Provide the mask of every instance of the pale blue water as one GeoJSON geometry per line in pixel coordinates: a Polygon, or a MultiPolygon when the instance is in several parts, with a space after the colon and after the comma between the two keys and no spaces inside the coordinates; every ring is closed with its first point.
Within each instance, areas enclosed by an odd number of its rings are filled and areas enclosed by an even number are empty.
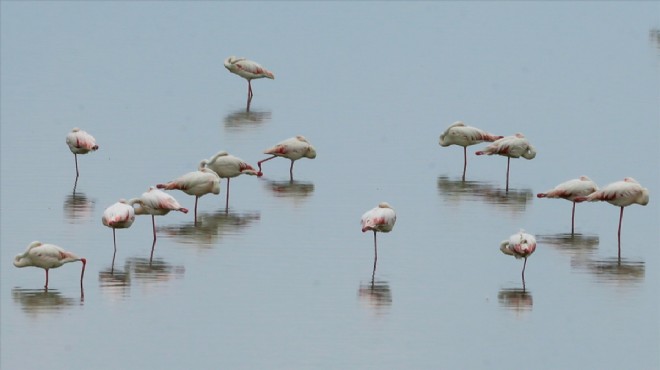
{"type": "MultiPolygon", "coordinates": [[[[1,369],[153,369],[210,368],[243,369],[586,369],[660,368],[660,278],[659,191],[660,89],[660,4],[651,2],[560,3],[400,2],[329,3],[137,2],[4,2],[0,4],[1,161],[0,362],[1,369]],[[318,151],[317,159],[296,161],[293,184],[288,181],[289,160],[278,159],[264,163],[264,178],[242,176],[231,181],[230,209],[224,212],[225,181],[220,195],[200,198],[200,224],[195,228],[191,213],[157,217],[158,239],[152,254],[151,218],[140,216],[129,230],[117,230],[118,249],[113,268],[112,231],[101,224],[102,210],[119,199],[137,197],[151,185],[177,178],[222,149],[255,165],[271,145],[298,134],[306,136],[318,151]],[[602,186],[631,175],[651,191],[651,202],[645,207],[634,205],[625,210],[620,261],[617,257],[618,208],[603,202],[577,205],[575,236],[570,235],[570,202],[535,198],[537,194],[579,175],[587,175],[602,186]],[[523,132],[539,152],[535,160],[512,159],[509,192],[504,191],[506,159],[473,155],[485,145],[470,146],[466,182],[461,181],[463,148],[438,146],[438,135],[457,119],[503,136],[523,132]],[[69,264],[50,272],[50,290],[43,291],[44,271],[33,268],[16,269],[11,262],[33,239],[56,244],[88,258],[83,300],[78,285],[79,265],[69,264]],[[359,216],[383,200],[395,207],[399,219],[392,233],[379,235],[378,265],[374,275],[372,234],[360,232],[359,216]],[[275,73],[276,80],[253,80],[254,100],[245,113],[247,82],[225,70],[221,62],[229,55],[250,57],[275,73]],[[537,236],[539,246],[527,263],[525,292],[519,277],[523,262],[500,253],[498,243],[521,228],[537,236]],[[76,125],[96,136],[99,151],[79,157],[80,174],[74,195],[75,168],[64,137],[76,125]]],[[[171,194],[191,210],[195,199],[180,192],[171,194]]]]}

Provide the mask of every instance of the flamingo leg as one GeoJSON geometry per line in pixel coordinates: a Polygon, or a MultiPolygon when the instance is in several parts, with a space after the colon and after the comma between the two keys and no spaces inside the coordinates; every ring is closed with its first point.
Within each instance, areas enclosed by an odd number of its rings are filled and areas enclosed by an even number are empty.
{"type": "Polygon", "coordinates": [[[199,197],[200,196],[196,196],[195,198],[194,215],[194,223],[196,226],[197,222],[197,205],[199,197]]]}
{"type": "Polygon", "coordinates": [[[113,238],[114,250],[112,262],[111,269],[111,275],[114,271],[114,267],[116,252],[116,245],[115,228],[112,229],[113,233],[113,238]]]}
{"type": "Polygon", "coordinates": [[[154,241],[154,245],[155,245],[156,237],[156,230],[155,221],[155,217],[156,216],[152,215],[152,224],[154,241]]]}
{"type": "Polygon", "coordinates": [[[377,260],[377,241],[376,230],[374,230],[374,254],[374,271],[375,271],[377,260]]]}
{"type": "Polygon", "coordinates": [[[227,178],[227,182],[226,199],[226,206],[225,211],[228,212],[229,193],[230,182],[230,178],[227,178]]]}
{"type": "Polygon", "coordinates": [[[294,160],[291,160],[290,171],[290,181],[293,181],[293,172],[294,160]]]}
{"type": "Polygon", "coordinates": [[[76,169],[76,181],[79,176],[78,164],[77,159],[77,154],[74,153],[74,157],[76,169]]]}
{"type": "Polygon", "coordinates": [[[467,162],[467,148],[468,147],[464,146],[464,166],[463,170],[462,181],[465,181],[466,170],[467,162]]]}
{"type": "Polygon", "coordinates": [[[525,273],[525,271],[527,259],[527,257],[524,258],[524,263],[522,271],[522,276],[523,288],[525,284],[524,271],[525,273]]]}
{"type": "Polygon", "coordinates": [[[251,80],[248,80],[248,99],[251,100],[253,96],[253,92],[251,86],[251,80]]]}
{"type": "Polygon", "coordinates": [[[270,160],[276,157],[278,157],[274,155],[270,157],[260,161],[256,164],[258,164],[259,171],[257,172],[261,173],[262,172],[261,169],[261,164],[266,161],[270,160]]]}
{"type": "Polygon", "coordinates": [[[619,225],[618,230],[618,252],[619,258],[620,260],[621,250],[621,230],[622,222],[624,207],[619,207],[621,208],[620,213],[619,225]]]}
{"type": "Polygon", "coordinates": [[[44,288],[47,290],[48,289],[49,273],[49,269],[45,269],[45,271],[46,279],[44,288]]]}
{"type": "Polygon", "coordinates": [[[510,157],[507,157],[507,164],[506,181],[506,192],[508,192],[509,188],[509,173],[510,161],[510,157]]]}
{"type": "Polygon", "coordinates": [[[572,208],[572,222],[571,235],[575,234],[574,233],[574,221],[575,209],[576,203],[574,200],[572,208]]]}

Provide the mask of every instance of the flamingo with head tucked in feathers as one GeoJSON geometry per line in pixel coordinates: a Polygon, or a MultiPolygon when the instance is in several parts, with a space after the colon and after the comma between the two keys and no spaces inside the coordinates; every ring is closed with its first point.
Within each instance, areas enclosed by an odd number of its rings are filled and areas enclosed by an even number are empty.
{"type": "Polygon", "coordinates": [[[491,155],[495,154],[507,157],[506,187],[506,191],[508,191],[509,185],[509,171],[510,159],[522,157],[529,160],[533,159],[536,155],[536,151],[522,133],[514,134],[516,135],[504,137],[495,141],[482,150],[476,152],[476,155],[491,155]]]}
{"type": "Polygon", "coordinates": [[[195,196],[194,216],[195,224],[197,221],[197,209],[198,199],[202,196],[208,194],[220,194],[220,177],[213,171],[207,168],[205,168],[200,164],[198,171],[190,172],[174,180],[164,184],[158,184],[155,186],[159,189],[172,190],[180,190],[189,195],[195,196]]]}
{"type": "Polygon", "coordinates": [[[14,266],[21,268],[23,267],[32,266],[44,269],[46,274],[46,279],[44,288],[48,290],[49,274],[49,269],[59,267],[66,263],[79,261],[82,262],[82,267],[80,285],[82,291],[83,285],[83,280],[87,259],[79,257],[73,253],[66,251],[60,247],[50,244],[44,244],[38,241],[33,241],[27,248],[25,252],[16,256],[13,262],[14,266]]]}
{"type": "Polygon", "coordinates": [[[113,229],[113,243],[114,247],[113,262],[114,267],[114,257],[116,253],[116,239],[115,230],[118,229],[129,228],[133,223],[135,219],[135,212],[133,207],[127,203],[126,199],[121,199],[107,208],[102,215],[102,224],[113,229]]]}
{"type": "Polygon", "coordinates": [[[599,190],[594,192],[587,196],[576,197],[575,202],[579,202],[588,201],[592,202],[597,201],[605,201],[613,205],[620,207],[620,213],[618,231],[619,255],[620,257],[620,250],[621,230],[624,207],[634,204],[647,205],[649,201],[649,193],[648,189],[643,187],[634,178],[627,177],[623,180],[612,183],[599,190]]]}
{"type": "Polygon", "coordinates": [[[598,190],[598,186],[591,179],[586,176],[581,176],[580,178],[567,181],[558,185],[553,189],[546,192],[537,194],[537,198],[559,198],[568,200],[573,203],[571,220],[572,220],[571,234],[574,234],[574,222],[576,198],[587,196],[598,190]]]}
{"type": "Polygon", "coordinates": [[[205,159],[200,162],[200,168],[207,168],[214,172],[221,178],[227,178],[226,199],[226,210],[228,210],[229,194],[230,179],[244,174],[247,175],[257,175],[257,171],[250,165],[241,159],[229,154],[225,151],[220,151],[209,159],[205,159]]]}
{"type": "Polygon", "coordinates": [[[72,131],[68,133],[66,138],[66,142],[70,150],[74,155],[76,170],[76,179],[78,178],[79,174],[77,159],[77,154],[86,154],[91,151],[95,151],[99,148],[94,137],[86,132],[76,127],[72,131]]]}
{"type": "Polygon", "coordinates": [[[534,236],[523,231],[525,230],[519,230],[521,232],[511,235],[509,239],[505,240],[500,243],[500,250],[505,254],[514,256],[517,259],[524,258],[524,263],[522,271],[523,290],[525,286],[525,279],[524,275],[526,266],[527,258],[536,250],[536,240],[534,236]]]}
{"type": "Polygon", "coordinates": [[[381,202],[378,206],[364,213],[361,218],[361,222],[362,232],[373,231],[374,241],[374,251],[375,255],[374,262],[374,272],[377,259],[377,239],[376,232],[382,232],[386,233],[392,230],[396,221],[396,214],[393,208],[386,202],[381,202]]]}
{"type": "Polygon", "coordinates": [[[154,241],[155,246],[156,236],[155,215],[166,215],[171,211],[179,211],[184,213],[188,213],[188,209],[182,207],[174,197],[152,186],[139,198],[130,199],[127,203],[132,206],[139,205],[135,209],[135,215],[143,215],[150,214],[152,217],[152,222],[154,241]]]}
{"type": "Polygon", "coordinates": [[[259,170],[257,174],[259,177],[263,175],[261,168],[263,162],[270,160],[276,157],[283,157],[291,160],[290,171],[290,180],[293,181],[293,166],[295,161],[302,158],[307,158],[312,159],[316,158],[316,150],[305,137],[299,135],[294,137],[287,139],[264,151],[265,154],[271,154],[272,156],[258,162],[258,166],[259,170]]]}
{"type": "Polygon", "coordinates": [[[244,78],[248,81],[248,105],[253,96],[251,85],[251,80],[254,79],[264,78],[275,79],[274,74],[255,62],[242,57],[229,56],[224,62],[224,66],[232,73],[244,78]]]}
{"type": "Polygon", "coordinates": [[[439,145],[443,147],[454,145],[464,146],[464,165],[462,179],[465,180],[467,161],[467,146],[469,146],[486,141],[487,142],[492,142],[501,138],[504,136],[497,136],[486,132],[480,129],[466,125],[461,121],[457,121],[448,127],[440,136],[439,141],[439,145]]]}

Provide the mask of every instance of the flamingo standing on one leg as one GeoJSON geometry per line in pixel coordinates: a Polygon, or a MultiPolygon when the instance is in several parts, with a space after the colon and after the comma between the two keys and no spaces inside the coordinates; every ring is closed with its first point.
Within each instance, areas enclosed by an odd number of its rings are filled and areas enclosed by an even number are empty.
{"type": "Polygon", "coordinates": [[[174,190],[180,190],[189,195],[195,195],[194,218],[194,223],[197,224],[197,204],[200,197],[206,194],[212,193],[216,195],[220,193],[220,177],[213,171],[211,169],[205,168],[200,164],[199,170],[188,173],[176,179],[165,184],[158,184],[157,189],[174,190]]]}
{"type": "Polygon", "coordinates": [[[313,159],[316,157],[316,149],[307,141],[305,137],[298,135],[298,136],[287,139],[264,151],[265,154],[271,154],[272,156],[258,162],[258,166],[259,170],[257,174],[259,177],[263,175],[261,168],[261,164],[276,157],[284,157],[291,160],[290,173],[290,180],[293,181],[293,166],[295,161],[303,157],[313,159]]]}
{"type": "Polygon", "coordinates": [[[462,180],[465,181],[466,168],[467,164],[467,147],[484,141],[491,142],[503,138],[502,136],[493,135],[475,127],[467,126],[461,121],[457,121],[448,127],[440,136],[439,141],[439,145],[443,147],[454,145],[464,146],[464,164],[462,180]]]}
{"type": "Polygon", "coordinates": [[[599,190],[594,192],[587,196],[578,197],[574,200],[577,202],[588,201],[606,201],[609,203],[620,207],[620,214],[618,230],[618,241],[619,257],[620,259],[621,233],[621,229],[624,207],[634,204],[647,205],[649,201],[649,193],[648,189],[644,188],[634,179],[627,176],[624,180],[612,183],[599,190]]]}
{"type": "Polygon", "coordinates": [[[76,168],[76,179],[78,178],[79,174],[77,159],[77,154],[86,154],[91,151],[96,151],[99,147],[96,143],[95,138],[86,132],[76,127],[71,132],[67,134],[66,142],[74,156],[76,168]]]}
{"type": "Polygon", "coordinates": [[[482,150],[476,152],[476,155],[485,155],[483,154],[491,155],[496,154],[508,157],[507,158],[506,190],[508,193],[509,185],[509,171],[510,159],[522,157],[529,160],[533,159],[536,155],[535,149],[528,141],[523,134],[518,133],[513,136],[508,136],[497,140],[482,150]]]}
{"type": "Polygon", "coordinates": [[[250,165],[239,158],[229,154],[225,151],[220,151],[209,159],[205,159],[200,162],[200,169],[205,167],[216,173],[221,178],[227,178],[226,201],[226,206],[225,210],[228,211],[229,191],[230,179],[243,174],[250,175],[257,175],[257,171],[250,165]]]}
{"type": "Polygon", "coordinates": [[[248,111],[250,102],[253,96],[251,85],[251,80],[254,79],[264,78],[275,79],[274,74],[255,62],[242,57],[231,56],[224,60],[224,65],[230,72],[238,75],[244,78],[248,81],[248,111]]]}
{"type": "Polygon", "coordinates": [[[120,199],[119,202],[114,203],[105,210],[102,217],[102,224],[113,229],[113,239],[114,251],[113,256],[112,269],[114,268],[114,264],[116,252],[116,239],[115,230],[118,229],[129,228],[133,223],[135,219],[135,212],[133,207],[127,203],[126,199],[120,199]]]}
{"type": "Polygon", "coordinates": [[[80,281],[81,291],[83,288],[83,279],[87,260],[85,258],[81,258],[72,253],[52,244],[44,244],[38,241],[33,241],[27,248],[25,252],[16,256],[13,263],[15,266],[20,268],[30,266],[38,267],[44,269],[46,274],[46,279],[44,288],[48,290],[49,273],[49,269],[59,267],[66,263],[80,261],[82,262],[81,280],[80,281]]]}
{"type": "Polygon", "coordinates": [[[361,218],[362,233],[369,230],[373,231],[374,239],[374,250],[375,254],[374,263],[374,273],[376,268],[377,256],[377,241],[376,232],[390,232],[393,228],[396,221],[396,214],[393,208],[387,202],[381,202],[378,206],[364,213],[361,218]]]}
{"type": "Polygon", "coordinates": [[[537,194],[537,198],[560,198],[568,200],[573,203],[571,220],[572,220],[571,234],[574,234],[574,223],[575,207],[576,203],[575,198],[580,197],[587,196],[598,190],[598,186],[591,179],[586,176],[581,176],[580,178],[567,181],[558,185],[553,189],[546,192],[537,194]]]}
{"type": "Polygon", "coordinates": [[[514,256],[517,259],[524,258],[524,263],[522,271],[522,275],[523,289],[525,289],[525,279],[524,275],[526,266],[527,258],[536,250],[536,240],[534,236],[523,231],[522,229],[519,233],[511,235],[509,239],[505,240],[500,243],[500,250],[505,254],[514,256]]]}
{"type": "Polygon", "coordinates": [[[133,206],[138,203],[139,207],[135,208],[135,215],[141,215],[150,214],[152,217],[153,235],[155,244],[156,238],[155,215],[165,215],[172,211],[179,211],[185,213],[189,212],[179,204],[174,197],[152,186],[139,198],[134,198],[128,201],[128,204],[133,206]]]}

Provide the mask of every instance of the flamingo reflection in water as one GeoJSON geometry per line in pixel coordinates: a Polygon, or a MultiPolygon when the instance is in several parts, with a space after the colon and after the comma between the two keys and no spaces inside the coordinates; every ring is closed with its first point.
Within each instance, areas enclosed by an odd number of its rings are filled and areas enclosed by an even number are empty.
{"type": "Polygon", "coordinates": [[[439,142],[439,146],[446,147],[452,145],[462,146],[464,149],[464,162],[462,178],[463,182],[465,180],[467,161],[467,146],[474,145],[485,141],[490,142],[503,138],[503,136],[494,135],[477,128],[465,125],[462,121],[457,121],[451,125],[440,135],[439,142]]]}
{"type": "Polygon", "coordinates": [[[533,298],[531,294],[528,290],[517,288],[506,288],[499,291],[498,296],[498,300],[500,304],[506,308],[516,312],[521,313],[529,311],[533,308],[533,298]]]}
{"type": "Polygon", "coordinates": [[[44,244],[38,241],[33,241],[27,248],[25,252],[16,256],[13,262],[14,266],[19,268],[31,266],[44,269],[46,277],[44,287],[47,291],[49,280],[49,270],[52,268],[57,268],[67,263],[82,261],[82,267],[80,280],[81,294],[83,291],[83,280],[87,259],[79,257],[73,253],[66,251],[60,247],[52,244],[44,244]]]}
{"type": "Polygon", "coordinates": [[[79,192],[66,195],[63,204],[64,218],[71,223],[78,223],[85,222],[90,219],[91,219],[94,213],[95,201],[87,197],[85,193],[79,192]]]}
{"type": "Polygon", "coordinates": [[[527,259],[536,249],[536,240],[534,236],[522,230],[518,233],[511,235],[509,239],[505,240],[500,243],[500,249],[504,254],[513,256],[517,259],[524,258],[524,263],[523,268],[521,273],[522,277],[523,289],[525,289],[525,271],[527,259]]]}
{"type": "Polygon", "coordinates": [[[34,315],[41,313],[52,316],[52,312],[61,310],[75,306],[84,302],[84,295],[77,299],[65,296],[56,289],[34,289],[12,288],[12,298],[16,303],[20,304],[22,310],[26,313],[34,315]]]}
{"type": "Polygon", "coordinates": [[[587,196],[582,196],[575,199],[576,202],[588,201],[592,202],[597,201],[605,201],[613,205],[620,207],[620,213],[618,231],[618,256],[621,257],[621,228],[624,208],[633,204],[639,204],[643,206],[647,205],[649,201],[649,193],[648,189],[644,188],[634,179],[627,176],[624,180],[612,183],[597,191],[587,196]]]}
{"type": "Polygon", "coordinates": [[[507,157],[506,188],[507,192],[509,188],[509,176],[510,158],[518,158],[522,157],[529,160],[533,159],[536,155],[536,151],[523,134],[518,133],[513,136],[504,137],[495,141],[480,151],[476,151],[476,155],[491,155],[495,154],[507,157]]]}
{"type": "Polygon", "coordinates": [[[574,223],[576,199],[579,197],[584,197],[589,195],[598,190],[598,186],[591,179],[586,176],[581,176],[580,178],[567,181],[560,184],[551,190],[544,193],[537,194],[537,198],[559,198],[568,200],[572,202],[571,230],[571,234],[574,234],[574,223]]]}
{"type": "Polygon", "coordinates": [[[183,244],[187,244],[198,248],[205,249],[214,247],[219,239],[227,235],[237,235],[242,233],[256,221],[260,220],[260,212],[243,212],[239,213],[231,212],[216,212],[212,213],[201,213],[199,224],[196,226],[191,223],[173,226],[165,226],[160,230],[178,242],[183,244]]]}
{"type": "Polygon", "coordinates": [[[446,176],[439,176],[437,180],[438,193],[452,206],[463,201],[479,201],[484,203],[509,212],[516,215],[525,211],[527,206],[533,199],[533,194],[531,189],[510,189],[506,191],[489,182],[454,180],[450,179],[446,176]]]}

